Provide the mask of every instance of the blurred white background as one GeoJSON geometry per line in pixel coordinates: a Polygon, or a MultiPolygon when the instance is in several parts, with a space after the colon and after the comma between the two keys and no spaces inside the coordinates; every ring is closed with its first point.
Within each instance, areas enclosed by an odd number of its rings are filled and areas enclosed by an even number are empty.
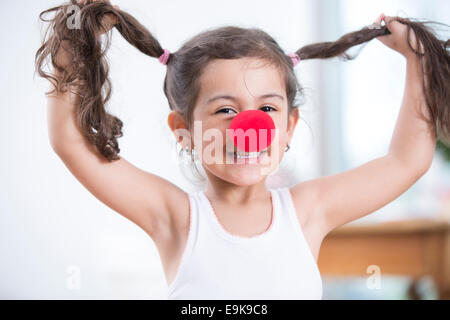
{"type": "MultiPolygon", "coordinates": [[[[35,53],[40,45],[43,26],[38,19],[39,12],[62,3],[54,0],[40,0],[21,2],[6,0],[0,2],[0,36],[3,41],[0,63],[1,116],[0,139],[2,154],[0,164],[0,299],[165,299],[167,286],[157,250],[151,239],[138,227],[101,203],[75,179],[50,147],[47,133],[45,92],[49,85],[37,76],[33,78],[35,53]]],[[[306,103],[299,109],[305,121],[299,121],[293,142],[279,171],[271,179],[273,185],[293,183],[349,169],[386,153],[402,99],[405,76],[405,62],[401,56],[374,39],[367,44],[355,60],[345,63],[337,59],[300,62],[296,69],[301,84],[306,90],[306,103]]],[[[427,19],[449,23],[450,9],[448,0],[360,1],[309,0],[297,1],[194,1],[151,2],[140,0],[112,1],[134,16],[151,31],[165,48],[175,51],[190,37],[208,28],[230,25],[261,28],[273,36],[287,53],[310,43],[335,40],[342,35],[372,23],[380,13],[427,19]]],[[[165,178],[190,192],[196,189],[182,174],[176,160],[175,141],[167,125],[168,105],[162,89],[165,67],[156,60],[142,54],[132,47],[115,30],[109,55],[113,93],[108,108],[124,122],[124,137],[119,140],[121,155],[136,166],[165,178]]],[[[413,188],[383,209],[361,220],[385,220],[412,216],[444,214],[435,190],[449,190],[450,175],[447,164],[437,155],[432,168],[413,188]]]]}

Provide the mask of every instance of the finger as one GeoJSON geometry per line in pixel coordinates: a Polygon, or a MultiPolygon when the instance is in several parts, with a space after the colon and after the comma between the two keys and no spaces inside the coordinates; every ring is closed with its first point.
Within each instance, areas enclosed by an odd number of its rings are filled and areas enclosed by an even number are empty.
{"type": "Polygon", "coordinates": [[[389,23],[395,19],[391,16],[385,16],[385,22],[388,23],[389,23]]]}
{"type": "Polygon", "coordinates": [[[375,23],[380,24],[381,24],[382,19],[384,15],[382,12],[375,21],[375,23]]]}
{"type": "Polygon", "coordinates": [[[400,31],[401,25],[398,21],[396,21],[395,17],[390,16],[386,16],[384,22],[385,20],[386,26],[391,33],[395,33],[396,31],[400,31]]]}
{"type": "MultiPolygon", "coordinates": [[[[105,15],[105,21],[108,25],[109,29],[110,28],[118,23],[118,20],[116,15],[114,14],[109,14],[105,15]]],[[[120,10],[119,6],[117,5],[113,5],[113,8],[116,10],[120,10]]]]}
{"type": "Polygon", "coordinates": [[[113,26],[117,24],[117,17],[115,15],[111,14],[107,14],[106,16],[105,14],[104,22],[105,26],[109,29],[113,27],[113,26]]]}
{"type": "MultiPolygon", "coordinates": [[[[385,20],[386,17],[384,13],[381,13],[375,21],[375,23],[381,26],[381,22],[385,20]]],[[[386,40],[385,40],[388,35],[386,35],[377,37],[375,38],[383,43],[386,43],[386,40]]]]}

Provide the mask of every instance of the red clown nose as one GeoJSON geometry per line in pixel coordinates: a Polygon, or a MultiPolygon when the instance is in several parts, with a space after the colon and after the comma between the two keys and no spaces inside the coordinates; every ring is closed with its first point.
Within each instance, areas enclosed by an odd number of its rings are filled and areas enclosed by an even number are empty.
{"type": "Polygon", "coordinates": [[[230,139],[233,140],[234,145],[241,150],[247,152],[258,152],[263,150],[270,146],[274,138],[272,134],[272,129],[275,129],[275,125],[271,117],[266,112],[259,110],[249,110],[238,113],[230,123],[229,133],[230,139]],[[255,136],[257,140],[250,143],[250,139],[254,139],[255,136]]]}

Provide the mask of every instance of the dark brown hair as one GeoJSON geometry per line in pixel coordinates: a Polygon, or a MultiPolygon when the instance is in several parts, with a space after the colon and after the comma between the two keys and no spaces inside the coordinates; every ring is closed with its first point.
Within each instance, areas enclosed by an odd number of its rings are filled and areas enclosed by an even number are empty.
{"type": "MultiPolygon", "coordinates": [[[[115,160],[119,158],[119,149],[117,139],[122,136],[122,121],[107,112],[105,106],[111,95],[111,84],[108,77],[108,67],[105,57],[105,51],[109,48],[111,31],[107,33],[105,44],[98,32],[102,27],[101,20],[107,13],[118,17],[115,27],[128,42],[148,56],[159,58],[164,52],[163,48],[153,35],[131,15],[121,10],[117,10],[110,3],[87,1],[85,5],[80,5],[74,0],[69,3],[43,11],[40,15],[41,20],[50,22],[42,45],[38,50],[35,57],[36,71],[54,84],[54,90],[47,93],[64,92],[68,87],[75,86],[81,102],[77,108],[77,120],[82,133],[99,151],[106,159],[115,160]],[[73,57],[72,71],[66,70],[56,64],[55,57],[64,40],[68,40],[72,44],[69,49],[73,57]],[[78,5],[81,10],[80,15],[81,29],[71,29],[67,28],[67,20],[73,13],[67,9],[72,5],[78,5]],[[44,64],[49,56],[54,67],[62,73],[58,78],[43,70],[44,64]],[[53,18],[46,20],[42,16],[51,12],[55,13],[53,18]]],[[[260,29],[225,26],[203,32],[193,37],[169,57],[163,89],[171,110],[177,110],[184,118],[188,126],[192,126],[192,115],[199,91],[199,79],[206,65],[213,59],[235,59],[243,57],[251,57],[260,58],[279,68],[284,77],[289,109],[291,111],[298,106],[296,99],[298,93],[303,96],[303,90],[296,77],[291,60],[272,37],[260,29]]],[[[423,74],[422,82],[428,107],[432,117],[428,122],[437,128],[438,138],[450,140],[450,73],[449,40],[443,41],[438,39],[428,24],[437,22],[421,22],[416,20],[396,17],[396,19],[414,31],[418,40],[424,45],[424,53],[414,51],[419,58],[423,74]]],[[[296,51],[302,60],[338,57],[344,60],[355,59],[346,52],[352,47],[362,44],[382,35],[390,34],[385,25],[379,29],[364,28],[344,35],[334,42],[324,42],[307,45],[296,51]]],[[[413,49],[408,35],[409,47],[413,49]]]]}

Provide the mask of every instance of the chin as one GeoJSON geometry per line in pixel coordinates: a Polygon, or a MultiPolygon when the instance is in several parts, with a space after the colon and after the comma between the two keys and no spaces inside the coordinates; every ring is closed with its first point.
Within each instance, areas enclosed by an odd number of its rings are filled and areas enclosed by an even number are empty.
{"type": "Polygon", "coordinates": [[[239,186],[249,186],[254,185],[260,183],[266,179],[266,176],[250,177],[244,177],[240,176],[242,177],[234,177],[234,179],[230,179],[229,182],[239,186]]]}
{"type": "Polygon", "coordinates": [[[223,180],[238,186],[248,186],[256,184],[266,179],[267,175],[262,173],[261,167],[255,166],[251,168],[247,167],[237,168],[229,167],[233,165],[221,165],[220,167],[210,166],[206,167],[209,172],[215,176],[223,180]]]}

